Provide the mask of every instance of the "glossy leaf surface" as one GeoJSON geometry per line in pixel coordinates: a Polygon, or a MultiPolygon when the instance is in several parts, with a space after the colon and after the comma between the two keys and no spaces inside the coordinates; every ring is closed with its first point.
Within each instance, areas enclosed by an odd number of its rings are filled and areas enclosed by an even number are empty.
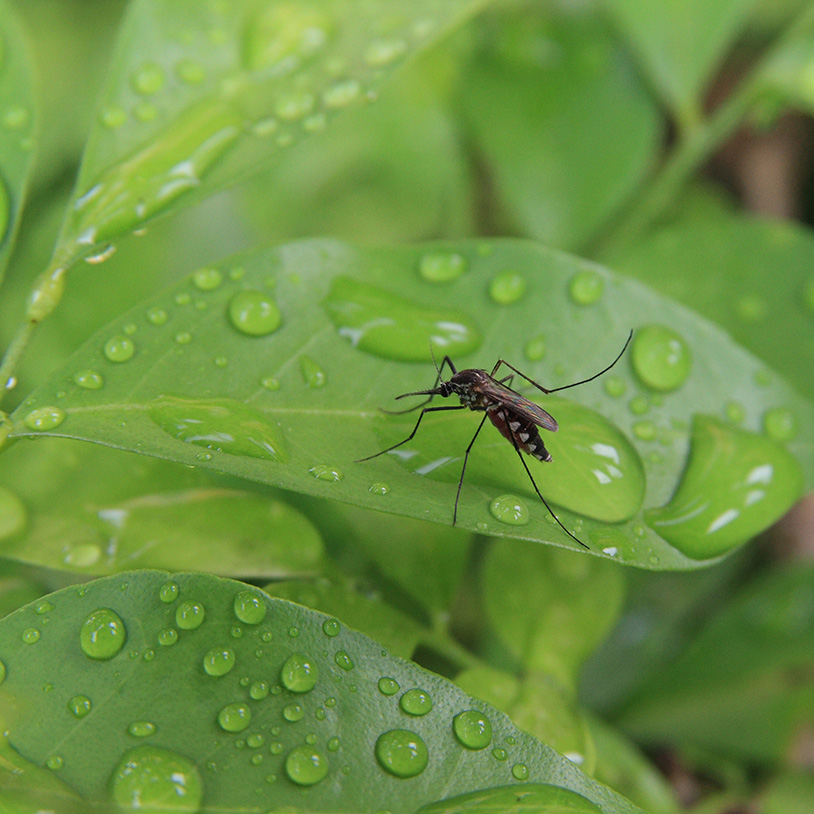
{"type": "MultiPolygon", "coordinates": [[[[249,253],[198,271],[176,287],[128,313],[96,335],[14,413],[15,436],[54,435],[84,439],[369,508],[445,523],[451,520],[463,454],[479,419],[462,410],[428,415],[414,441],[396,453],[357,462],[405,439],[415,425],[415,415],[386,416],[378,408],[402,407],[392,397],[432,386],[431,343],[437,358],[457,346],[456,365],[490,367],[502,357],[550,389],[592,376],[617,357],[631,328],[637,332],[629,352],[605,377],[559,397],[539,398],[562,421],[558,433],[543,432],[555,461],[544,465],[528,457],[541,492],[549,497],[562,521],[597,553],[650,568],[689,568],[700,562],[696,548],[692,559],[666,543],[648,526],[644,511],[666,504],[677,487],[687,458],[691,418],[698,413],[732,417],[740,445],[764,447],[763,418],[772,409],[790,417],[776,444],[786,444],[810,483],[814,482],[812,406],[719,330],[682,307],[637,284],[572,257],[517,241],[478,241],[399,248],[360,248],[334,241],[311,241],[249,253]],[[87,370],[100,374],[104,386],[91,390],[75,382],[87,370]],[[452,267],[452,279],[435,283],[439,272],[452,267]],[[671,389],[665,393],[661,375],[668,369],[671,389]],[[398,339],[398,359],[387,357],[398,339]]],[[[459,504],[459,526],[479,531],[576,547],[539,502],[511,445],[491,428],[485,428],[471,456],[459,504]]],[[[751,509],[742,541],[762,530],[767,520],[759,500],[751,509]]],[[[783,500],[790,506],[800,495],[789,489],[783,500]]],[[[750,473],[731,471],[733,485],[750,473]]]]}
{"type": "Polygon", "coordinates": [[[639,809],[581,773],[572,763],[517,728],[502,713],[470,697],[444,679],[387,654],[378,643],[321,614],[269,596],[252,586],[204,575],[138,571],[64,589],[0,621],[0,655],[6,674],[0,689],[0,715],[12,746],[31,762],[45,766],[87,798],[156,806],[170,781],[175,794],[207,813],[287,807],[308,811],[373,811],[412,812],[422,805],[489,786],[552,783],[578,793],[605,814],[633,814],[639,809]],[[497,759],[489,748],[466,748],[454,733],[453,717],[469,709],[489,719],[492,742],[505,750],[506,760],[497,759]],[[420,687],[432,707],[421,714],[407,714],[406,693],[420,687]],[[398,748],[407,739],[421,754],[398,748]],[[182,611],[194,604],[199,610],[196,618],[182,611]]]}

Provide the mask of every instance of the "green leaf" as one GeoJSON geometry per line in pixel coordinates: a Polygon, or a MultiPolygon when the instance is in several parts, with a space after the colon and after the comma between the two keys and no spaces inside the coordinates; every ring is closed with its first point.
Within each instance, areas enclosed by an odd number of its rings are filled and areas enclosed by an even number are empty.
{"type": "Polygon", "coordinates": [[[365,0],[305,4],[291,0],[219,2],[137,0],[129,7],[108,72],[96,123],[89,137],[75,195],[57,250],[58,263],[67,264],[94,245],[102,246],[137,229],[152,218],[197,201],[267,165],[271,156],[322,129],[337,112],[375,98],[384,80],[407,58],[435,41],[479,6],[481,0],[403,0],[384,9],[365,0]]]}
{"type": "Polygon", "coordinates": [[[37,133],[37,111],[32,84],[33,80],[27,39],[11,3],[4,0],[0,3],[0,109],[2,116],[0,131],[0,282],[12,249],[24,202],[34,157],[34,146],[37,133]]]}
{"type": "Polygon", "coordinates": [[[810,229],[788,222],[771,221],[719,213],[716,217],[690,217],[659,229],[625,255],[614,259],[613,269],[643,281],[665,294],[686,304],[723,327],[740,343],[765,360],[809,398],[814,397],[814,381],[808,372],[814,367],[814,283],[814,237],[810,229]]]}
{"type": "Polygon", "coordinates": [[[0,653],[6,676],[0,688],[0,715],[12,746],[31,763],[51,766],[59,778],[87,798],[130,804],[139,794],[141,806],[157,805],[168,792],[206,813],[290,807],[306,811],[379,810],[411,812],[421,805],[491,785],[516,785],[518,773],[531,783],[555,783],[587,798],[607,814],[634,814],[639,809],[587,777],[566,759],[514,726],[503,714],[470,697],[444,679],[385,653],[379,644],[301,606],[269,597],[257,588],[207,575],[138,571],[64,589],[0,621],[0,653]],[[469,709],[490,720],[493,744],[506,750],[506,760],[496,759],[490,748],[465,748],[454,733],[454,717],[469,709]],[[419,687],[432,702],[432,710],[421,716],[402,712],[404,693],[419,687]],[[417,745],[407,756],[397,748],[402,739],[417,745]],[[426,746],[427,766],[422,767],[420,742],[426,746]],[[197,605],[193,618],[182,609],[197,605]]]}
{"type": "MultiPolygon", "coordinates": [[[[435,379],[429,349],[453,355],[458,365],[490,366],[503,357],[549,388],[588,378],[607,366],[619,352],[631,327],[637,330],[631,350],[605,378],[568,393],[579,402],[549,396],[542,402],[561,424],[560,432],[544,434],[555,463],[529,462],[542,493],[559,506],[556,515],[596,553],[649,568],[693,568],[701,562],[682,553],[681,525],[672,526],[670,546],[649,526],[646,511],[667,504],[678,485],[687,459],[691,419],[698,414],[724,415],[731,400],[743,406],[743,428],[731,428],[731,441],[747,452],[769,443],[758,434],[766,411],[779,408],[790,417],[792,432],[785,435],[810,484],[814,482],[814,423],[811,405],[714,326],[636,283],[574,258],[522,241],[475,241],[394,248],[361,248],[334,241],[310,241],[248,253],[194,273],[180,284],[126,314],[93,337],[13,413],[15,436],[54,435],[84,439],[369,508],[449,524],[453,513],[463,454],[477,426],[477,417],[462,412],[428,415],[413,442],[398,453],[357,462],[407,438],[416,417],[384,415],[378,408],[400,406],[392,397],[430,387],[435,379]],[[92,391],[75,383],[89,369],[101,375],[104,386],[92,391]],[[253,306],[238,310],[247,293],[253,306]],[[456,279],[435,283],[451,272],[456,279]]],[[[490,429],[483,432],[470,458],[458,508],[460,527],[577,548],[539,502],[510,443],[490,429]]],[[[716,518],[738,512],[744,542],[797,500],[795,459],[779,454],[784,467],[747,502],[750,472],[731,469],[726,492],[706,495],[716,518]]],[[[715,526],[710,529],[710,555],[720,553],[715,526]]]]}
{"type": "Polygon", "coordinates": [[[264,590],[271,595],[292,601],[321,612],[341,618],[348,626],[360,631],[382,643],[392,654],[403,658],[410,658],[421,635],[421,628],[411,619],[374,596],[366,596],[354,590],[351,586],[326,579],[313,581],[290,581],[270,583],[264,590]]]}
{"type": "Polygon", "coordinates": [[[474,814],[593,814],[602,810],[583,797],[555,785],[531,784],[519,789],[515,787],[502,787],[469,793],[422,807],[416,814],[463,814],[467,812],[474,814]]]}
{"type": "Polygon", "coordinates": [[[624,597],[624,575],[619,569],[600,561],[517,541],[494,540],[483,562],[482,580],[485,609],[489,622],[524,669],[540,671],[556,677],[563,687],[573,690],[581,664],[615,623],[624,597]]]}
{"type": "Polygon", "coordinates": [[[637,739],[653,743],[673,742],[681,746],[699,746],[734,758],[776,764],[784,761],[796,742],[811,727],[814,695],[810,678],[814,667],[814,566],[803,562],[786,565],[755,580],[709,624],[684,652],[651,678],[621,713],[620,724],[637,739]]]}
{"type": "Polygon", "coordinates": [[[656,3],[642,3],[637,0],[605,0],[606,4],[638,55],[643,67],[658,93],[680,122],[690,125],[698,118],[706,85],[714,71],[722,64],[728,49],[740,32],[755,0],[719,0],[711,3],[704,0],[662,0],[656,3]]]}
{"type": "Polygon", "coordinates": [[[473,56],[461,92],[461,102],[497,196],[508,211],[509,224],[502,231],[517,231],[556,247],[575,248],[587,243],[631,194],[653,162],[659,142],[659,119],[654,105],[618,45],[597,16],[582,9],[557,12],[551,3],[543,7],[532,3],[487,18],[486,37],[473,56]]]}
{"type": "Polygon", "coordinates": [[[319,534],[303,515],[277,498],[214,485],[205,472],[186,470],[159,460],[135,459],[120,452],[70,441],[48,441],[33,447],[10,449],[0,479],[0,503],[14,499],[22,521],[4,535],[0,527],[0,555],[47,567],[65,569],[92,574],[109,574],[135,567],[197,568],[224,574],[256,577],[289,576],[317,571],[323,551],[319,534]]]}

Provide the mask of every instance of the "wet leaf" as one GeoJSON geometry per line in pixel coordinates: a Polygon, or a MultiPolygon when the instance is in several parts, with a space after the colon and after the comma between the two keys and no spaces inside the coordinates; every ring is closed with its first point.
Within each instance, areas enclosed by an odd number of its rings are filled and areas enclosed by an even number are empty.
{"type": "Polygon", "coordinates": [[[500,787],[462,795],[423,807],[415,814],[592,814],[601,810],[588,800],[572,792],[554,785],[532,784],[519,789],[515,787],[500,787]]]}
{"type": "Polygon", "coordinates": [[[44,767],[88,799],[157,805],[166,784],[205,813],[290,806],[305,811],[389,810],[396,814],[489,785],[555,784],[582,796],[604,814],[635,814],[639,809],[586,776],[551,748],[519,730],[504,715],[436,675],[387,654],[378,643],[339,624],[339,631],[325,627],[333,618],[269,596],[254,587],[206,575],[138,571],[64,589],[0,621],[0,655],[6,674],[0,689],[0,715],[12,746],[28,761],[44,767]],[[471,710],[491,727],[490,744],[466,747],[467,731],[453,723],[456,715],[471,710]],[[420,690],[432,707],[423,714],[407,714],[412,690],[420,690]],[[506,751],[504,761],[493,756],[492,744],[506,751]],[[197,605],[197,617],[182,611],[197,605]],[[416,744],[400,751],[400,743],[416,744]]]}
{"type": "MultiPolygon", "coordinates": [[[[786,445],[809,483],[814,483],[814,424],[811,405],[713,325],[640,285],[578,259],[519,241],[473,241],[398,248],[360,248],[334,241],[310,241],[248,253],[194,272],[188,279],[118,319],[88,341],[13,414],[15,436],[54,435],[84,439],[368,508],[450,524],[464,452],[477,427],[478,417],[458,411],[427,415],[415,440],[395,453],[357,462],[405,439],[415,425],[416,415],[391,416],[379,411],[417,402],[393,402],[394,396],[431,387],[435,377],[429,347],[439,359],[451,344],[471,349],[455,363],[488,368],[502,357],[551,389],[597,374],[618,355],[631,328],[637,331],[630,350],[610,373],[562,397],[538,398],[562,422],[558,433],[543,432],[555,462],[528,461],[543,494],[551,497],[561,521],[596,553],[653,569],[692,568],[702,562],[669,545],[648,525],[644,511],[667,504],[677,488],[689,454],[703,457],[704,450],[688,450],[693,415],[728,416],[736,442],[745,448],[786,445]],[[90,370],[102,376],[103,387],[92,390],[75,382],[90,370]],[[769,428],[770,441],[761,435],[770,410],[784,420],[769,428]],[[401,340],[397,359],[388,358],[394,334],[401,340]],[[253,307],[234,311],[234,298],[243,303],[247,291],[253,307]],[[265,323],[265,312],[279,312],[279,327],[265,323]]],[[[470,457],[458,512],[459,526],[476,531],[577,547],[540,504],[511,445],[490,427],[484,429],[470,457]]],[[[758,500],[750,509],[742,541],[762,530],[769,521],[758,500]]],[[[799,495],[791,489],[772,511],[793,503],[799,495]]],[[[749,471],[730,471],[733,487],[748,477],[749,471]]]]}
{"type": "Polygon", "coordinates": [[[0,122],[0,281],[13,246],[20,215],[25,199],[29,177],[33,164],[38,112],[35,102],[31,62],[28,38],[21,26],[12,4],[5,0],[0,1],[0,108],[2,115],[0,122]]]}

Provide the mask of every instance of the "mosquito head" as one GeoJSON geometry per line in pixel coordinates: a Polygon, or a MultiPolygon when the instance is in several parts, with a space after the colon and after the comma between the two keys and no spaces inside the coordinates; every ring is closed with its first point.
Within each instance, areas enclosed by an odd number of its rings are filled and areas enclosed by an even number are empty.
{"type": "Polygon", "coordinates": [[[430,389],[402,394],[396,397],[397,400],[405,397],[422,395],[429,396],[438,395],[445,398],[452,394],[454,391],[449,382],[445,382],[441,381],[436,387],[430,389]]]}

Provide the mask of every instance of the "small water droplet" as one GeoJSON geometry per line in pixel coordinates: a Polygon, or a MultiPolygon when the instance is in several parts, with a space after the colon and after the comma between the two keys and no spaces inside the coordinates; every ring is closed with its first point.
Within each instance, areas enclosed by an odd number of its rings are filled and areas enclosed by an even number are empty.
{"type": "Polygon", "coordinates": [[[41,635],[39,630],[33,627],[25,629],[22,635],[22,641],[27,644],[33,644],[39,641],[41,635]]]}
{"type": "Polygon", "coordinates": [[[321,481],[336,482],[342,481],[344,476],[340,470],[327,464],[319,464],[309,468],[308,472],[321,481]]]}
{"type": "Polygon", "coordinates": [[[289,704],[284,707],[282,713],[285,720],[292,723],[296,722],[302,719],[304,715],[304,709],[300,704],[294,703],[293,704],[289,704]]]}
{"type": "Polygon", "coordinates": [[[272,298],[266,293],[250,289],[237,292],[231,299],[228,306],[228,313],[229,319],[234,328],[245,335],[256,337],[265,336],[276,331],[281,326],[281,317],[278,307],[272,298]]]}
{"type": "Polygon", "coordinates": [[[213,364],[217,367],[222,368],[226,367],[228,364],[228,359],[222,356],[218,356],[213,360],[213,364]]]}
{"type": "Polygon", "coordinates": [[[781,442],[788,442],[794,439],[797,433],[797,420],[795,414],[787,408],[780,407],[768,410],[763,417],[763,427],[767,435],[776,441],[781,442]]]}
{"type": "Polygon", "coordinates": [[[49,431],[55,429],[62,424],[65,419],[66,415],[65,411],[58,407],[54,406],[47,406],[32,410],[24,417],[23,422],[30,430],[41,432],[49,431]]]}
{"type": "Polygon", "coordinates": [[[341,650],[336,652],[334,659],[335,663],[342,669],[346,671],[353,670],[354,664],[347,652],[341,650]]]}
{"type": "Polygon", "coordinates": [[[515,496],[506,494],[495,498],[490,504],[490,512],[496,519],[505,524],[518,526],[528,524],[530,519],[530,513],[528,508],[524,501],[515,496]]]}
{"type": "Polygon", "coordinates": [[[634,435],[640,440],[647,441],[653,441],[656,437],[657,428],[654,422],[647,420],[635,422],[632,427],[634,435]]]}
{"type": "Polygon", "coordinates": [[[6,128],[12,130],[22,129],[29,122],[31,118],[29,109],[19,105],[13,105],[6,110],[3,115],[3,123],[6,128]]]}
{"type": "Polygon", "coordinates": [[[387,495],[390,491],[389,485],[383,482],[375,482],[369,487],[368,491],[374,494],[381,495],[387,495]]]}
{"type": "Polygon", "coordinates": [[[332,638],[337,636],[340,632],[341,626],[338,620],[334,619],[328,619],[323,623],[322,627],[324,634],[332,638]]]}
{"type": "Polygon", "coordinates": [[[755,324],[764,320],[768,309],[766,301],[758,295],[754,294],[749,294],[741,297],[736,303],[735,308],[738,318],[743,322],[750,324],[755,324]]]}
{"type": "Polygon", "coordinates": [[[741,424],[745,419],[745,411],[742,405],[737,402],[730,401],[725,406],[725,410],[728,420],[734,424],[741,424]]]}
{"type": "Polygon", "coordinates": [[[520,763],[513,765],[511,771],[514,778],[518,780],[523,781],[527,779],[529,775],[528,767],[525,764],[520,763]]]}
{"type": "Polygon", "coordinates": [[[636,332],[631,349],[631,359],[634,370],[641,381],[652,390],[663,391],[672,391],[682,386],[690,373],[691,359],[689,350],[683,339],[674,330],[658,325],[649,325],[641,328],[636,332]]]}
{"type": "Polygon", "coordinates": [[[206,77],[206,73],[204,67],[197,61],[190,59],[182,59],[175,66],[175,73],[182,82],[193,85],[202,83],[206,77]]]}
{"type": "Polygon", "coordinates": [[[504,306],[510,305],[518,301],[525,295],[527,288],[527,283],[526,279],[520,272],[509,270],[499,274],[492,279],[489,286],[489,294],[491,298],[496,304],[504,306]]]}
{"type": "Polygon", "coordinates": [[[258,701],[263,699],[268,696],[270,688],[268,682],[263,680],[253,682],[249,690],[250,697],[254,700],[258,701]]]}
{"type": "Polygon", "coordinates": [[[147,311],[146,316],[148,321],[152,324],[157,326],[165,324],[168,319],[168,314],[166,310],[158,307],[153,307],[147,311]]]}
{"type": "Polygon", "coordinates": [[[221,271],[216,268],[208,267],[203,267],[196,270],[192,273],[192,281],[194,286],[202,291],[212,291],[216,289],[221,285],[223,278],[221,271]]]}
{"type": "Polygon", "coordinates": [[[75,384],[84,389],[95,390],[101,389],[104,384],[104,378],[98,371],[90,369],[85,369],[75,373],[72,378],[75,384]]]}
{"type": "Polygon", "coordinates": [[[492,741],[492,726],[488,717],[478,710],[467,710],[456,715],[453,719],[453,729],[456,739],[465,747],[472,750],[478,750],[486,748],[492,741]]]}
{"type": "Polygon", "coordinates": [[[126,629],[123,621],[116,612],[108,608],[101,608],[89,614],[83,622],[80,629],[80,645],[83,652],[90,658],[97,660],[109,660],[120,652],[126,640],[126,629]]]}
{"type": "Polygon", "coordinates": [[[174,812],[195,812],[199,810],[203,796],[203,783],[196,765],[189,759],[172,751],[144,744],[126,752],[113,774],[111,788],[113,800],[123,810],[161,811],[170,814],[174,812]]]}
{"type": "Polygon", "coordinates": [[[251,712],[247,704],[241,703],[232,703],[223,707],[218,714],[218,723],[223,730],[229,732],[238,732],[242,731],[248,727],[251,721],[251,712]]]}
{"type": "Polygon", "coordinates": [[[339,750],[340,746],[340,741],[339,737],[333,736],[327,742],[326,747],[329,752],[335,752],[339,750]]]}
{"type": "Polygon", "coordinates": [[[429,756],[425,742],[418,734],[404,729],[394,729],[380,735],[375,744],[375,757],[383,769],[392,775],[403,778],[415,777],[422,773],[428,764],[429,756]]]}
{"type": "Polygon", "coordinates": [[[63,758],[58,755],[53,755],[48,758],[46,762],[47,767],[52,770],[58,770],[62,768],[64,764],[63,758]]]}
{"type": "Polygon", "coordinates": [[[131,723],[128,728],[128,732],[131,736],[141,738],[151,736],[156,730],[156,725],[149,721],[140,720],[131,723]]]}
{"type": "Polygon", "coordinates": [[[104,354],[109,361],[116,363],[122,363],[126,362],[132,358],[135,352],[135,344],[131,339],[123,335],[116,335],[107,340],[103,349],[104,354]]]}
{"type": "Polygon", "coordinates": [[[159,599],[164,603],[169,604],[176,600],[179,594],[179,586],[174,582],[168,582],[163,584],[159,590],[159,599]]]}
{"type": "Polygon", "coordinates": [[[84,262],[93,265],[101,264],[114,255],[116,251],[116,246],[111,243],[95,253],[84,256],[84,262]]]}
{"type": "Polygon", "coordinates": [[[314,661],[309,657],[299,653],[294,653],[286,660],[281,669],[280,676],[281,683],[289,690],[296,693],[305,693],[311,691],[318,681],[319,671],[314,661]]]}
{"type": "Polygon", "coordinates": [[[594,270],[586,270],[577,273],[571,279],[569,283],[569,294],[572,301],[576,304],[582,306],[589,306],[594,304],[599,301],[602,296],[604,289],[604,281],[600,274],[594,270]]]}
{"type": "Polygon", "coordinates": [[[97,545],[90,543],[77,543],[71,545],[64,554],[63,559],[64,564],[71,567],[80,569],[89,567],[99,562],[102,556],[102,549],[97,545]]]}
{"type": "Polygon", "coordinates": [[[286,93],[279,97],[274,108],[274,112],[278,119],[285,121],[296,121],[301,119],[313,110],[316,103],[315,97],[311,94],[306,92],[298,92],[294,92],[286,93]]]}
{"type": "Polygon", "coordinates": [[[407,44],[404,40],[398,39],[378,39],[372,41],[368,46],[364,53],[364,59],[367,64],[372,67],[382,67],[391,63],[403,56],[407,50],[407,44]]]}
{"type": "Polygon", "coordinates": [[[524,354],[527,359],[532,362],[540,361],[544,358],[546,350],[546,338],[542,335],[540,335],[527,341],[527,342],[524,348],[524,354]]]}
{"type": "Polygon", "coordinates": [[[174,340],[178,344],[185,345],[190,343],[192,340],[192,336],[190,332],[186,331],[180,331],[175,334],[174,340]]]}
{"type": "Polygon", "coordinates": [[[390,677],[381,677],[378,682],[378,689],[383,695],[390,696],[394,695],[399,691],[400,687],[399,683],[394,679],[390,677]]]}
{"type": "Polygon", "coordinates": [[[175,616],[177,626],[183,630],[193,630],[199,628],[205,619],[205,608],[200,602],[194,601],[185,601],[177,607],[175,616]]]}
{"type": "Polygon", "coordinates": [[[504,761],[507,759],[508,755],[507,751],[501,747],[497,747],[492,750],[492,754],[495,759],[500,761],[504,761]]]}
{"type": "Polygon", "coordinates": [[[71,698],[68,703],[68,708],[72,715],[79,719],[83,718],[91,712],[92,708],[92,702],[86,695],[76,695],[71,698]]]}
{"type": "Polygon", "coordinates": [[[233,650],[223,647],[216,647],[209,650],[204,657],[203,662],[203,666],[206,673],[211,676],[218,677],[222,676],[230,672],[235,665],[236,658],[233,650]]]}
{"type": "Polygon", "coordinates": [[[434,252],[423,255],[419,260],[418,269],[419,275],[427,281],[435,283],[448,283],[462,276],[467,268],[467,261],[461,254],[445,252],[434,252]]]}
{"type": "Polygon", "coordinates": [[[163,87],[165,79],[164,71],[160,66],[154,63],[146,63],[134,72],[131,78],[131,84],[135,92],[142,95],[150,95],[155,93],[163,87]]]}
{"type": "Polygon", "coordinates": [[[178,305],[183,306],[189,305],[192,301],[192,296],[189,291],[184,290],[179,292],[175,294],[174,298],[174,302],[178,305]]]}
{"type": "Polygon", "coordinates": [[[154,121],[159,117],[159,110],[154,104],[147,102],[140,102],[133,110],[134,115],[137,120],[143,123],[154,121]]]}
{"type": "Polygon", "coordinates": [[[253,591],[240,591],[235,596],[233,604],[233,608],[235,615],[240,621],[250,625],[255,625],[259,624],[264,620],[267,611],[267,607],[263,598],[260,594],[253,591]]]}
{"type": "Polygon", "coordinates": [[[327,377],[324,371],[319,364],[309,357],[305,356],[301,356],[299,362],[300,370],[303,380],[309,388],[321,388],[327,383],[327,377]]]}
{"type": "Polygon", "coordinates": [[[266,376],[261,381],[261,386],[265,389],[271,391],[275,391],[279,390],[280,386],[280,382],[275,378],[270,376],[266,376]]]}
{"type": "Polygon", "coordinates": [[[426,714],[431,711],[433,704],[429,693],[419,688],[413,688],[405,692],[399,699],[399,705],[402,710],[408,714],[415,716],[421,716],[426,714]]]}
{"type": "Polygon", "coordinates": [[[629,410],[635,415],[644,415],[650,410],[650,400],[645,396],[639,395],[632,398],[629,403],[629,410]]]}
{"type": "Polygon", "coordinates": [[[100,116],[100,120],[103,126],[112,129],[117,129],[126,123],[127,119],[127,112],[121,107],[117,105],[106,107],[102,110],[100,116]]]}
{"type": "Polygon", "coordinates": [[[605,378],[604,385],[605,392],[610,396],[614,398],[621,397],[626,392],[627,386],[625,380],[620,377],[614,375],[605,378]]]}
{"type": "Polygon", "coordinates": [[[253,733],[247,737],[246,742],[249,747],[255,749],[260,747],[264,744],[265,740],[263,735],[259,733],[253,733]]]}
{"type": "Polygon", "coordinates": [[[167,647],[175,644],[178,639],[178,632],[173,628],[165,628],[160,631],[157,638],[159,645],[167,647]]]}
{"type": "Polygon", "coordinates": [[[290,751],[286,758],[285,765],[286,774],[292,782],[302,786],[311,786],[321,781],[327,775],[329,768],[328,760],[316,749],[309,745],[300,745],[290,751]]]}
{"type": "Polygon", "coordinates": [[[358,98],[361,91],[361,87],[358,81],[354,79],[344,79],[336,82],[325,90],[322,96],[322,101],[325,106],[330,109],[337,109],[344,108],[358,98]]]}

